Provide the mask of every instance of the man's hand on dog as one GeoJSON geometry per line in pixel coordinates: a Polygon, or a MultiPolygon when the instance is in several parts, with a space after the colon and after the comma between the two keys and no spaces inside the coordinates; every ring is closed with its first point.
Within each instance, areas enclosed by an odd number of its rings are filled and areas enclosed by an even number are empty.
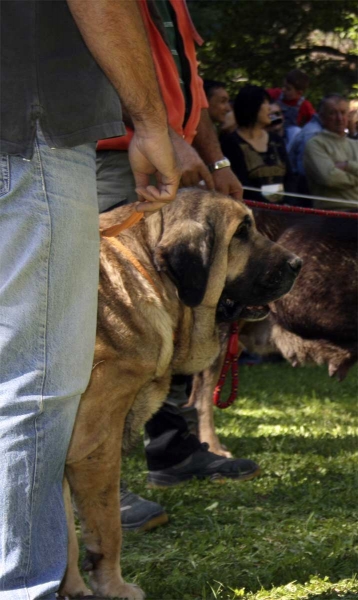
{"type": "Polygon", "coordinates": [[[156,130],[141,132],[136,129],[129,147],[129,157],[136,185],[136,192],[140,201],[135,210],[141,212],[153,212],[160,209],[166,204],[171,202],[175,197],[179,184],[181,174],[170,138],[167,129],[156,130]],[[155,174],[157,181],[157,187],[150,184],[150,176],[155,174]]]}
{"type": "Polygon", "coordinates": [[[205,184],[205,187],[210,190],[214,188],[214,181],[208,169],[194,148],[172,129],[170,129],[170,135],[178,160],[182,172],[181,174],[180,187],[197,187],[202,180],[205,184]]]}
{"type": "Polygon", "coordinates": [[[231,196],[237,200],[243,200],[243,189],[241,183],[233,172],[228,166],[224,168],[213,172],[214,185],[216,190],[223,194],[231,196]]]}
{"type": "Polygon", "coordinates": [[[200,182],[204,182],[206,189],[214,189],[226,195],[230,195],[236,199],[241,200],[243,192],[241,184],[230,168],[221,169],[211,174],[197,152],[182,138],[172,130],[164,130],[141,133],[135,130],[129,149],[129,157],[136,184],[136,191],[138,195],[139,202],[136,206],[136,210],[140,212],[154,212],[173,200],[180,183],[184,187],[193,187],[198,186],[200,182]],[[155,174],[158,186],[150,185],[150,176],[155,174]]]}
{"type": "Polygon", "coordinates": [[[225,168],[215,171],[211,174],[204,162],[200,157],[197,151],[191,146],[179,135],[170,129],[170,136],[172,140],[182,173],[180,184],[181,187],[194,187],[200,185],[201,187],[205,184],[206,189],[214,189],[226,195],[229,195],[238,200],[242,200],[243,194],[243,190],[240,182],[230,168],[225,168]]]}

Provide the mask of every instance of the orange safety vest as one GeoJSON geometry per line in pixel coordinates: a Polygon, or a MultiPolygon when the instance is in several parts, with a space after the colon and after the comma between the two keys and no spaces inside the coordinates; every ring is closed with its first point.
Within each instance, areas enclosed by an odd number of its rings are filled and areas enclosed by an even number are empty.
{"type": "MultiPolygon", "coordinates": [[[[195,29],[187,8],[185,0],[169,0],[176,14],[178,29],[183,41],[184,51],[190,65],[191,75],[190,89],[192,100],[191,112],[184,127],[183,126],[185,111],[185,99],[180,84],[178,70],[171,52],[154,23],[149,12],[146,0],[139,0],[139,4],[149,40],[160,89],[167,112],[169,124],[173,130],[191,144],[196,134],[196,129],[199,122],[202,108],[207,108],[208,104],[201,79],[198,74],[198,64],[196,56],[195,41],[199,46],[204,42],[195,29]]],[[[121,137],[111,138],[99,141],[97,145],[97,150],[127,150],[134,131],[127,127],[127,135],[121,137]]]]}

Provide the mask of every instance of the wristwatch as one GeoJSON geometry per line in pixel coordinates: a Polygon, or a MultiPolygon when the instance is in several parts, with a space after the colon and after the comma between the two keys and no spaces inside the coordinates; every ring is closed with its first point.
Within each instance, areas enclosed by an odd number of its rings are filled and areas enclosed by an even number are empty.
{"type": "Polygon", "coordinates": [[[219,160],[214,163],[210,164],[207,165],[209,170],[211,173],[217,170],[219,170],[223,168],[230,167],[231,165],[230,161],[225,156],[223,159],[219,160]]]}

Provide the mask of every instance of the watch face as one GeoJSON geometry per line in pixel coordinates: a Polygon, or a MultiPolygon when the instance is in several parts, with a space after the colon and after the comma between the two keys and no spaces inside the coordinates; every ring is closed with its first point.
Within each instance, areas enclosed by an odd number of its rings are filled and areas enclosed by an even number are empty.
{"type": "Polygon", "coordinates": [[[216,169],[220,169],[225,167],[230,166],[230,161],[227,159],[225,158],[215,163],[215,167],[216,169]]]}
{"type": "Polygon", "coordinates": [[[212,172],[216,170],[223,169],[221,168],[229,167],[231,164],[229,160],[230,159],[224,158],[212,164],[209,164],[208,167],[209,171],[212,172]]]}

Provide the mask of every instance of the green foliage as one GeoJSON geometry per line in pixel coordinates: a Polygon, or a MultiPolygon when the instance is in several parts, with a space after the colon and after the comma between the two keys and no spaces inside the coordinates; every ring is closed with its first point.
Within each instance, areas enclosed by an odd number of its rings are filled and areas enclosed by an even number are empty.
{"type": "Polygon", "coordinates": [[[253,367],[240,367],[240,397],[232,408],[214,413],[220,438],[235,456],[247,456],[257,461],[262,467],[262,476],[250,482],[217,484],[197,480],[168,490],[145,490],[145,466],[142,447],[124,461],[124,477],[132,490],[165,506],[170,518],[169,525],[146,534],[125,533],[122,560],[123,574],[128,581],[136,582],[147,592],[147,600],[351,600],[358,598],[358,582],[355,575],[358,569],[357,490],[357,370],[352,371],[341,385],[329,379],[325,368],[309,367],[296,370],[286,364],[268,365],[253,367]]]}
{"type": "Polygon", "coordinates": [[[357,7],[356,0],[188,0],[188,5],[195,24],[206,42],[199,52],[202,74],[206,77],[225,81],[233,94],[237,91],[244,80],[266,86],[281,86],[284,75],[293,68],[300,68],[310,75],[311,81],[309,96],[316,102],[324,94],[332,91],[351,94],[354,86],[357,82],[358,28],[357,7]]]}

